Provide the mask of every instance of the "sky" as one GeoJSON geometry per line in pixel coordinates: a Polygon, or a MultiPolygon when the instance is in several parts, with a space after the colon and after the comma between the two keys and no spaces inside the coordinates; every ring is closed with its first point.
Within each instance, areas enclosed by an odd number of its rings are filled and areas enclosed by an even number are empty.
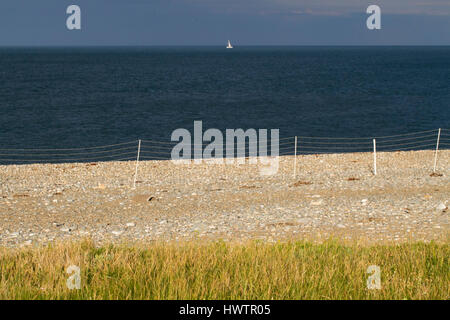
{"type": "Polygon", "coordinates": [[[242,45],[450,45],[450,0],[69,0],[0,0],[0,46],[59,46],[102,45],[224,45],[229,38],[235,46],[242,45]],[[68,30],[66,26],[66,8],[73,3],[81,8],[81,30],[68,30]],[[367,30],[366,21],[369,16],[366,12],[367,7],[374,4],[381,7],[381,30],[367,30]]]}

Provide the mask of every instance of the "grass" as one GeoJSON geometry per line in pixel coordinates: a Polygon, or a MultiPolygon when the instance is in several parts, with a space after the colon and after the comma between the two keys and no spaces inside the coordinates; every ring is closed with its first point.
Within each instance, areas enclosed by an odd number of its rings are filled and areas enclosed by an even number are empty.
{"type": "Polygon", "coordinates": [[[292,242],[271,244],[255,241],[242,244],[219,242],[202,244],[198,242],[175,244],[166,243],[125,245],[105,245],[97,248],[89,239],[75,243],[59,243],[45,247],[31,247],[15,249],[0,248],[0,299],[449,299],[449,244],[427,243],[412,243],[397,245],[360,246],[356,244],[346,245],[331,241],[320,244],[305,242],[292,242]],[[370,265],[378,265],[381,270],[381,290],[368,290],[366,284],[369,275],[365,272],[370,265]],[[66,271],[70,265],[78,265],[81,271],[81,289],[67,289],[66,282],[69,276],[66,271]]]}

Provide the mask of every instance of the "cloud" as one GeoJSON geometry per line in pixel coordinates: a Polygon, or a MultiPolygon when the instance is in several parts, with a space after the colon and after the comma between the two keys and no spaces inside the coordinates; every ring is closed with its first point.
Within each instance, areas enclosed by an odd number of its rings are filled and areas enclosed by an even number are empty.
{"type": "Polygon", "coordinates": [[[372,4],[376,4],[381,7],[382,13],[402,15],[436,15],[443,16],[450,15],[450,0],[432,0],[425,2],[422,0],[375,0],[311,0],[179,0],[185,3],[217,13],[241,13],[278,14],[282,13],[291,14],[303,14],[314,15],[335,16],[359,13],[365,13],[366,8],[372,4]]]}
{"type": "Polygon", "coordinates": [[[306,9],[304,10],[294,10],[290,11],[291,14],[296,15],[301,15],[320,16],[340,16],[344,15],[344,13],[336,11],[327,11],[321,10],[317,11],[317,10],[306,9]]]}

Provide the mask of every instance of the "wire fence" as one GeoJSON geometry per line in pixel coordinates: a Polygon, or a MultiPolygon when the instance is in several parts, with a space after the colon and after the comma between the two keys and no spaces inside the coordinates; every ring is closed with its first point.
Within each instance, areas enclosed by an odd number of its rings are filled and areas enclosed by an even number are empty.
{"type": "Polygon", "coordinates": [[[15,163],[44,163],[67,162],[117,161],[120,161],[136,159],[137,141],[132,141],[123,143],[92,147],[56,149],[0,149],[0,163],[4,164],[15,163]]]}
{"type": "MultiPolygon", "coordinates": [[[[450,129],[436,129],[411,133],[377,137],[340,138],[332,137],[313,137],[301,136],[281,138],[277,140],[257,141],[258,145],[266,143],[268,152],[272,143],[277,142],[279,146],[278,151],[279,156],[290,155],[298,155],[359,152],[373,152],[376,143],[376,151],[381,152],[407,151],[411,150],[444,149],[450,148],[450,129]]],[[[52,163],[77,162],[122,161],[136,160],[139,152],[139,160],[170,160],[172,149],[180,142],[147,140],[140,140],[108,145],[91,147],[56,149],[0,149],[0,164],[52,163]]],[[[235,143],[234,151],[237,155],[239,150],[245,156],[249,156],[252,147],[247,143],[240,145],[235,143]]],[[[203,142],[199,145],[193,144],[187,144],[192,150],[190,155],[194,156],[194,147],[199,147],[203,150],[211,142],[203,142]]],[[[226,150],[222,153],[226,156],[226,150]]]]}

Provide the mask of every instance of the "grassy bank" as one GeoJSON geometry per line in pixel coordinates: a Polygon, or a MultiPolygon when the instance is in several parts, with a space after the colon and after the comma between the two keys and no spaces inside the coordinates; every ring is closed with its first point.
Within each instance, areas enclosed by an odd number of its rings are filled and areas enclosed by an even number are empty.
{"type": "Polygon", "coordinates": [[[270,244],[258,242],[250,242],[246,244],[212,243],[207,244],[187,243],[180,245],[159,243],[151,245],[137,245],[129,246],[107,245],[97,249],[90,240],[77,243],[63,243],[41,248],[0,249],[0,299],[449,299],[449,244],[423,243],[367,247],[355,245],[343,245],[333,242],[318,244],[298,242],[270,244]],[[365,284],[369,275],[365,272],[370,265],[378,265],[381,270],[381,290],[368,290],[365,284]],[[80,266],[81,290],[69,290],[65,284],[69,276],[66,271],[70,265],[80,266]]]}

